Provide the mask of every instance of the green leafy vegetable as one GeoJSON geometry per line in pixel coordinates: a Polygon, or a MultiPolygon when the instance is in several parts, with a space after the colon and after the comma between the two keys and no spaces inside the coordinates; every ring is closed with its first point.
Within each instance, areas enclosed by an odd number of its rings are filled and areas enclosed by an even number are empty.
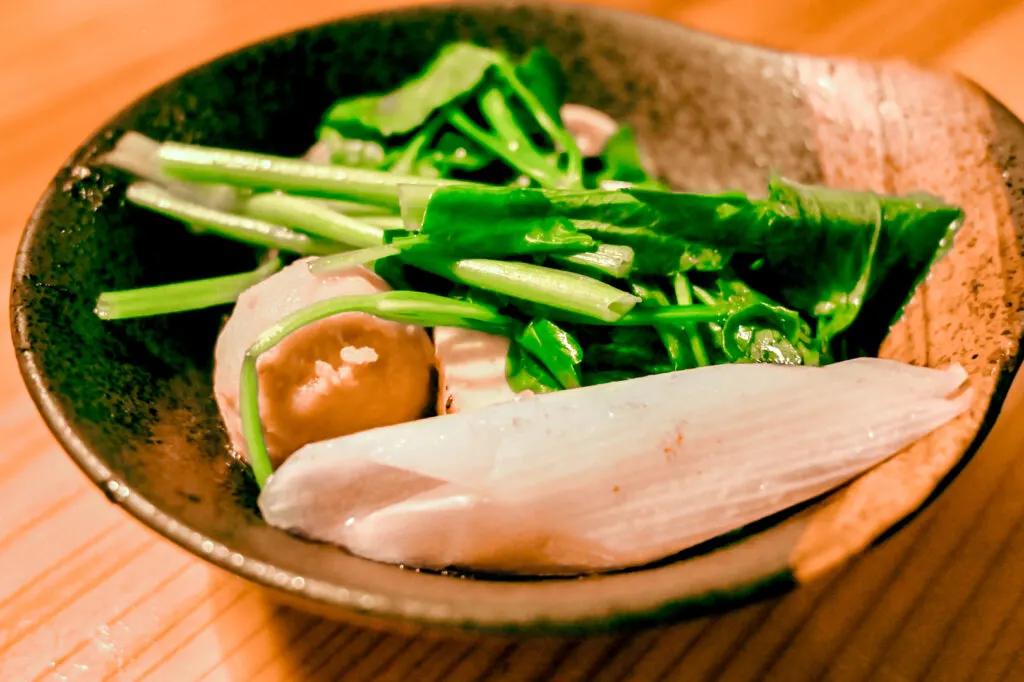
{"type": "MultiPolygon", "coordinates": [[[[519,72],[509,61],[503,60],[497,64],[497,69],[525,109],[552,142],[556,152],[565,154],[565,172],[558,187],[565,188],[582,187],[582,156],[573,137],[563,126],[557,111],[551,111],[555,99],[549,96],[539,95],[530,89],[520,78],[519,72]]],[[[527,73],[541,73],[540,66],[534,69],[527,68],[527,73]]]]}
{"type": "Polygon", "coordinates": [[[389,170],[393,173],[408,175],[418,168],[418,175],[424,175],[424,170],[427,166],[438,175],[440,174],[426,161],[421,162],[420,158],[426,148],[436,136],[445,122],[444,116],[434,118],[421,129],[398,155],[396,160],[389,170]]]}
{"type": "Polygon", "coordinates": [[[174,143],[165,143],[160,146],[159,158],[162,171],[172,177],[195,182],[220,183],[240,187],[262,190],[275,190],[298,195],[356,200],[370,204],[398,207],[398,186],[403,185],[438,186],[455,182],[448,180],[400,175],[372,169],[317,164],[296,159],[248,152],[174,143]]]}
{"type": "Polygon", "coordinates": [[[630,247],[605,244],[599,244],[597,250],[578,253],[567,256],[555,255],[551,257],[553,261],[562,265],[567,269],[579,272],[586,275],[598,277],[609,277],[621,279],[629,276],[633,269],[634,259],[634,252],[630,247]]]}
{"type": "Polygon", "coordinates": [[[537,156],[536,162],[541,163],[545,162],[531,140],[529,136],[522,128],[517,120],[504,91],[499,86],[492,86],[481,95],[479,104],[481,112],[495,133],[507,146],[512,147],[524,153],[537,156]]]}
{"type": "Polygon", "coordinates": [[[465,259],[454,261],[429,260],[425,261],[411,260],[412,264],[463,284],[575,314],[594,322],[616,322],[625,316],[638,301],[637,297],[598,280],[571,272],[519,262],[482,259],[465,259]]]}
{"type": "Polygon", "coordinates": [[[490,68],[501,58],[499,53],[467,43],[458,42],[446,45],[422,72],[391,92],[342,100],[334,104],[325,116],[324,123],[348,135],[361,138],[369,133],[377,133],[386,137],[411,132],[425,123],[435,111],[465,96],[476,88],[490,68]]]}
{"type": "Polygon", "coordinates": [[[530,391],[537,394],[557,391],[563,388],[550,372],[529,353],[524,350],[519,343],[512,339],[506,360],[506,377],[510,388],[515,392],[530,391]]]}
{"type": "Polygon", "coordinates": [[[709,228],[721,206],[727,212],[740,201],[735,195],[668,195],[685,197],[693,206],[691,214],[678,219],[671,218],[625,191],[591,191],[565,192],[536,189],[465,187],[449,186],[418,193],[414,200],[402,206],[403,216],[415,221],[428,211],[438,220],[453,222],[472,220],[481,223],[516,220],[524,223],[556,217],[570,220],[575,228],[604,243],[632,248],[635,257],[634,269],[643,274],[663,275],[689,269],[712,270],[721,268],[728,260],[727,253],[697,240],[710,238],[709,228]],[[694,227],[690,220],[704,221],[694,227]]]}
{"type": "Polygon", "coordinates": [[[342,214],[310,199],[290,196],[275,192],[254,195],[240,202],[238,208],[240,214],[272,223],[286,226],[313,236],[354,247],[365,247],[378,245],[382,242],[384,231],[371,223],[342,214]]]}
{"type": "Polygon", "coordinates": [[[281,226],[212,209],[178,198],[162,188],[152,183],[141,182],[130,185],[126,193],[126,199],[131,203],[186,223],[194,230],[213,233],[226,238],[262,247],[277,249],[303,255],[312,255],[330,253],[341,250],[337,245],[302,234],[281,226]]]}
{"type": "MultiPolygon", "coordinates": [[[[711,363],[698,325],[693,323],[688,323],[683,325],[686,331],[694,361],[697,366],[706,366],[711,363]]],[[[675,294],[677,305],[688,306],[694,304],[691,285],[686,275],[678,272],[673,278],[673,290],[675,294]]]]}
{"type": "Polygon", "coordinates": [[[515,66],[515,74],[525,87],[534,93],[537,100],[553,121],[561,124],[560,110],[565,103],[568,88],[564,72],[559,61],[544,48],[539,47],[531,50],[519,65],[515,66]]]}
{"type": "Polygon", "coordinates": [[[552,253],[570,254],[598,250],[598,242],[591,237],[577,230],[568,219],[558,216],[550,216],[528,221],[519,220],[513,216],[488,218],[477,222],[472,215],[452,210],[452,204],[431,201],[428,205],[419,230],[413,234],[426,236],[426,248],[449,253],[457,257],[501,257],[518,255],[552,253]]]}
{"type": "Polygon", "coordinates": [[[273,274],[281,267],[280,258],[272,257],[253,271],[238,274],[135,289],[105,292],[98,297],[95,313],[103,320],[116,320],[145,317],[196,310],[233,303],[242,292],[273,274]]]}
{"type": "Polygon", "coordinates": [[[451,123],[464,135],[503,160],[544,187],[555,188],[566,184],[566,180],[555,167],[547,162],[533,150],[524,145],[513,144],[499,135],[485,130],[464,113],[458,112],[451,115],[451,123]]]}
{"type": "MultiPolygon", "coordinates": [[[[684,369],[690,365],[685,350],[684,340],[685,334],[668,325],[654,325],[665,348],[673,368],[679,370],[684,369]]],[[[667,295],[656,286],[635,281],[631,283],[633,292],[643,300],[643,304],[653,307],[665,307],[670,305],[670,301],[667,295]]]]}
{"type": "Polygon", "coordinates": [[[521,348],[539,361],[564,389],[578,388],[581,384],[580,371],[579,367],[583,357],[583,350],[572,334],[549,320],[537,319],[532,321],[519,333],[515,339],[521,348]]]}
{"type": "MultiPolygon", "coordinates": [[[[882,290],[910,292],[915,287],[935,259],[947,249],[963,217],[962,211],[930,196],[886,197],[866,192],[853,192],[821,187],[812,187],[775,177],[770,184],[770,200],[794,215],[790,221],[779,221],[773,234],[765,235],[764,272],[769,273],[782,300],[818,318],[817,338],[825,344],[849,328],[872,296],[882,290]]],[[[899,297],[899,307],[905,302],[905,294],[899,297]]]]}
{"type": "Polygon", "coordinates": [[[589,327],[580,328],[578,334],[585,351],[583,364],[583,384],[602,383],[611,380],[620,380],[650,374],[672,371],[673,366],[657,331],[651,326],[617,327],[601,329],[589,327]]]}
{"type": "Polygon", "coordinates": [[[709,324],[715,341],[730,362],[750,361],[816,365],[821,362],[819,347],[813,340],[809,326],[797,311],[784,307],[755,291],[738,279],[724,277],[717,279],[718,295],[714,296],[702,289],[693,289],[708,305],[726,305],[731,309],[722,321],[709,324]]]}
{"type": "Polygon", "coordinates": [[[601,155],[604,168],[595,175],[596,185],[601,186],[609,182],[628,183],[636,187],[642,187],[658,189],[668,189],[663,185],[650,177],[643,163],[633,129],[628,126],[620,126],[616,131],[607,141],[601,155]]]}

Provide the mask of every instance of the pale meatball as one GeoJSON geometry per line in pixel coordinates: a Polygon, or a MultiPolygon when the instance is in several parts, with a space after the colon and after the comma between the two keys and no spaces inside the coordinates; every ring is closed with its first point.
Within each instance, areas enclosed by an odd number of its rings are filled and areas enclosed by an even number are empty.
{"type": "MultiPolygon", "coordinates": [[[[272,463],[276,466],[302,445],[382,426],[418,419],[433,401],[433,346],[424,328],[382,320],[366,313],[347,312],[313,323],[294,332],[258,359],[261,416],[272,463]]],[[[217,341],[215,352],[214,392],[233,446],[239,455],[248,459],[239,412],[239,392],[241,368],[245,353],[259,335],[286,316],[319,301],[336,297],[372,294],[388,290],[387,283],[363,266],[325,277],[311,275],[306,258],[292,264],[242,294],[217,341]]]]}

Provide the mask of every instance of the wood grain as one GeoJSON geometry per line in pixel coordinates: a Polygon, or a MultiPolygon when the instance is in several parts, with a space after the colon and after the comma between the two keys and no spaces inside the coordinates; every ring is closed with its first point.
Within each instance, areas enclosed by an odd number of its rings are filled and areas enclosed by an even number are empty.
{"type": "MultiPolygon", "coordinates": [[[[1010,395],[1003,417],[974,461],[939,500],[892,539],[823,580],[779,599],[720,616],[630,636],[569,640],[453,642],[379,634],[306,616],[271,604],[255,589],[156,537],[105,500],[60,451],[31,407],[8,347],[0,359],[0,439],[0,520],[0,680],[512,680],[598,680],[606,682],[661,680],[1024,680],[1024,464],[1017,455],[1024,447],[1024,430],[1013,423],[1024,409],[1020,384],[1010,395]]],[[[0,3],[0,252],[8,273],[23,223],[51,174],[76,143],[125,102],[183,68],[260,37],[337,15],[343,5],[325,0],[255,1],[179,0],[172,6],[155,0],[37,0],[0,3]]],[[[926,0],[910,11],[898,0],[775,0],[606,1],[593,3],[632,8],[732,37],[779,48],[878,57],[904,56],[959,70],[983,85],[1015,111],[1024,113],[1024,85],[1016,75],[1024,53],[1024,8],[1007,0],[926,0]]],[[[394,0],[345,2],[347,12],[404,4],[394,0]]]]}

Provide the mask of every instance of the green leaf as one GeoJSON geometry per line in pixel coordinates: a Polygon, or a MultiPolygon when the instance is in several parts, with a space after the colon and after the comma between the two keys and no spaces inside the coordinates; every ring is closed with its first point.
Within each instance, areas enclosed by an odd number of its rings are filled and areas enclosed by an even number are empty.
{"type": "Polygon", "coordinates": [[[700,272],[711,272],[720,271],[728,265],[731,255],[731,250],[722,248],[716,248],[703,244],[692,242],[683,242],[682,247],[682,252],[679,258],[678,267],[679,272],[695,271],[700,272]]]}
{"type": "Polygon", "coordinates": [[[734,195],[684,195],[695,208],[682,218],[671,218],[626,191],[564,191],[516,188],[446,187],[432,191],[427,209],[445,217],[471,216],[482,223],[513,221],[526,223],[558,217],[570,219],[574,228],[604,243],[630,247],[634,252],[634,271],[644,274],[663,275],[690,269],[713,270],[722,267],[728,259],[726,251],[700,243],[696,238],[707,237],[718,207],[725,206],[727,210],[738,201],[734,195]],[[695,228],[693,221],[702,221],[703,225],[695,228]]]}
{"type": "Polygon", "coordinates": [[[447,229],[442,232],[423,233],[428,235],[428,244],[460,257],[505,257],[530,254],[574,254],[598,250],[598,243],[593,238],[576,230],[568,219],[555,217],[526,224],[522,221],[503,221],[497,224],[470,226],[464,224],[461,229],[447,229]]]}
{"type": "Polygon", "coordinates": [[[569,389],[580,387],[581,383],[579,366],[583,357],[583,350],[572,334],[549,320],[535,318],[517,335],[516,340],[522,349],[538,360],[559,383],[562,388],[569,389]]]}
{"type": "Polygon", "coordinates": [[[754,286],[787,305],[816,317],[819,324],[815,334],[821,352],[827,352],[831,341],[844,334],[842,356],[873,354],[931,264],[947,250],[963,218],[962,211],[926,194],[892,197],[866,192],[803,185],[776,177],[770,182],[770,195],[767,201],[753,201],[740,195],[693,195],[645,190],[625,190],[657,214],[645,217],[659,234],[671,232],[726,252],[733,251],[750,259],[749,265],[736,264],[738,270],[754,286]],[[699,225],[706,234],[697,235],[699,225]]]}
{"type": "Polygon", "coordinates": [[[481,218],[475,216],[471,206],[464,205],[457,200],[451,201],[435,194],[428,202],[419,231],[411,234],[428,237],[424,247],[410,250],[410,254],[427,253],[446,254],[453,257],[502,257],[531,254],[571,254],[598,250],[598,242],[592,237],[577,230],[567,218],[552,215],[530,220],[521,220],[514,216],[502,216],[489,213],[481,218]]]}
{"type": "MultiPolygon", "coordinates": [[[[781,300],[818,318],[817,338],[824,344],[851,328],[865,308],[872,308],[865,320],[870,330],[861,327],[858,343],[878,344],[934,261],[948,249],[963,219],[962,211],[928,195],[896,197],[804,185],[776,177],[770,184],[770,197],[779,215],[789,214],[786,220],[777,220],[772,231],[764,236],[764,267],[750,277],[752,282],[763,282],[766,289],[777,291],[781,300]]],[[[876,349],[864,347],[866,353],[876,349]]]]}
{"type": "Polygon", "coordinates": [[[550,55],[539,49],[530,54],[522,65],[513,67],[507,60],[497,65],[503,79],[518,100],[517,104],[521,109],[522,128],[532,134],[535,129],[530,123],[535,121],[537,130],[542,131],[550,141],[552,147],[564,160],[564,171],[555,186],[566,189],[583,187],[583,158],[574,138],[564,126],[561,119],[560,110],[565,98],[565,81],[559,63],[550,55]]]}
{"type": "Polygon", "coordinates": [[[743,282],[728,275],[718,279],[718,296],[712,298],[706,291],[695,288],[694,292],[708,304],[727,302],[734,309],[721,324],[709,323],[713,340],[731,362],[780,362],[784,364],[801,364],[816,365],[821,363],[821,357],[808,325],[798,312],[781,305],[749,287],[743,282]]]}
{"type": "Polygon", "coordinates": [[[536,47],[529,52],[520,64],[516,66],[515,72],[520,81],[531,90],[552,119],[557,122],[561,122],[560,110],[565,102],[568,88],[566,78],[560,62],[544,48],[536,47]]]}
{"type": "Polygon", "coordinates": [[[559,383],[532,355],[524,350],[517,341],[513,340],[509,348],[506,364],[506,378],[511,389],[516,393],[528,390],[534,393],[546,393],[561,390],[559,383]]]}
{"type": "Polygon", "coordinates": [[[458,42],[446,45],[423,71],[389,93],[364,96],[337,101],[326,114],[324,123],[349,136],[364,137],[367,132],[389,136],[409,133],[425,123],[434,112],[448,104],[461,99],[476,88],[491,67],[505,58],[495,51],[468,43],[458,42]]]}
{"type": "Polygon", "coordinates": [[[633,128],[623,125],[608,139],[600,156],[603,163],[603,169],[593,177],[597,186],[610,182],[628,183],[633,186],[665,190],[666,186],[651,177],[645,168],[633,128]]]}
{"type": "Polygon", "coordinates": [[[555,188],[563,185],[565,177],[557,168],[528,144],[521,144],[515,140],[509,141],[499,133],[485,130],[463,112],[454,112],[451,117],[451,123],[459,131],[501,159],[509,166],[543,187],[555,188]]]}
{"type": "Polygon", "coordinates": [[[386,258],[372,262],[372,270],[385,281],[392,290],[414,290],[417,288],[410,284],[405,265],[399,259],[391,258],[386,258]]]}

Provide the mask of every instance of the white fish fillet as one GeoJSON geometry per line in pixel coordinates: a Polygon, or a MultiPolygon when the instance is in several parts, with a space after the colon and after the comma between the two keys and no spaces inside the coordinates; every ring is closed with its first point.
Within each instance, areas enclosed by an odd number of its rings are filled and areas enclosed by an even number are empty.
{"type": "Polygon", "coordinates": [[[437,327],[433,331],[436,361],[439,374],[439,386],[437,406],[438,414],[449,414],[477,409],[491,404],[513,400],[518,394],[508,385],[506,367],[510,338],[470,329],[447,327],[437,327]]]}
{"type": "Polygon", "coordinates": [[[538,574],[614,569],[654,561],[803,502],[851,479],[968,409],[971,390],[959,391],[968,377],[960,367],[934,371],[885,360],[865,358],[820,368],[767,365],[720,365],[516,400],[461,413],[363,432],[303,447],[275,473],[259,498],[260,509],[269,523],[376,560],[428,568],[457,567],[538,574]]]}

